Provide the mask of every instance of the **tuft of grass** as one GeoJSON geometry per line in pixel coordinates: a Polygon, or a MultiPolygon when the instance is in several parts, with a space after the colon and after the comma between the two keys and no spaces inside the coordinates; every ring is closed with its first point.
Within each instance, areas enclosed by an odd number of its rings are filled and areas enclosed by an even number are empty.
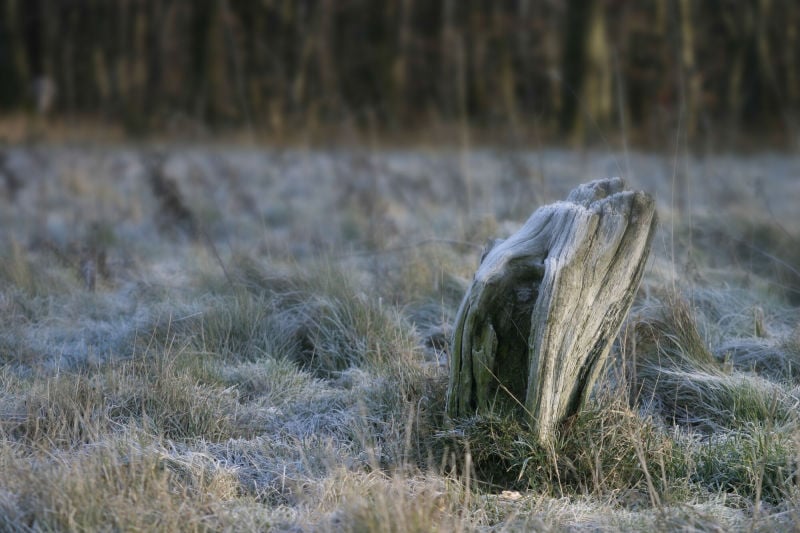
{"type": "Polygon", "coordinates": [[[142,424],[157,435],[179,440],[223,440],[241,435],[237,422],[239,410],[238,392],[233,388],[199,382],[191,370],[193,353],[165,347],[163,352],[146,353],[126,363],[121,371],[112,372],[109,379],[112,388],[109,394],[114,400],[109,416],[114,419],[142,424]]]}
{"type": "Polygon", "coordinates": [[[424,370],[394,369],[387,368],[388,372],[382,375],[372,375],[356,370],[345,373],[343,377],[358,399],[355,409],[356,416],[350,426],[349,438],[365,450],[374,462],[373,468],[384,470],[404,467],[408,465],[438,467],[439,458],[431,456],[437,433],[443,425],[446,383],[442,376],[424,370]]]}
{"type": "Polygon", "coordinates": [[[399,313],[392,309],[385,308],[380,300],[376,301],[364,295],[343,292],[338,294],[315,295],[302,305],[295,308],[298,325],[297,333],[301,340],[302,350],[297,355],[299,363],[323,376],[329,376],[351,367],[374,367],[417,356],[419,343],[412,328],[404,323],[399,313]]]}
{"type": "Polygon", "coordinates": [[[632,399],[650,406],[670,421],[713,432],[718,429],[739,428],[747,424],[784,423],[794,417],[794,398],[779,385],[761,377],[731,372],[716,360],[697,330],[697,321],[685,302],[677,301],[660,308],[655,317],[639,321],[634,327],[635,339],[629,340],[628,351],[633,367],[630,373],[633,380],[632,399]]]}
{"type": "Polygon", "coordinates": [[[243,290],[237,290],[231,295],[226,294],[209,300],[208,307],[195,319],[177,327],[182,335],[190,338],[190,345],[194,350],[224,361],[254,361],[267,357],[277,358],[288,357],[297,351],[296,341],[290,324],[282,320],[281,312],[277,311],[274,303],[262,295],[248,293],[243,290]]]}
{"type": "Polygon", "coordinates": [[[161,352],[129,361],[112,361],[83,372],[62,372],[51,375],[36,375],[29,378],[18,378],[5,373],[4,386],[9,393],[4,401],[6,408],[0,429],[7,438],[31,446],[67,449],[98,441],[126,427],[139,427],[159,436],[182,441],[203,440],[222,440],[241,435],[244,431],[238,420],[241,410],[236,389],[201,383],[183,370],[174,354],[161,352]]]}
{"type": "Polygon", "coordinates": [[[289,360],[284,358],[266,358],[253,362],[247,362],[228,368],[220,369],[221,378],[230,386],[235,387],[241,402],[246,402],[258,400],[269,406],[284,406],[299,402],[306,398],[320,385],[316,379],[289,360]]]}
{"type": "Polygon", "coordinates": [[[359,289],[355,280],[342,270],[329,264],[316,267],[304,274],[285,277],[266,275],[249,263],[242,277],[245,287],[260,298],[258,305],[266,309],[269,341],[278,344],[281,355],[287,354],[302,367],[310,370],[321,377],[330,378],[349,368],[367,368],[378,369],[383,365],[413,360],[421,357],[420,342],[414,329],[396,308],[384,303],[380,297],[371,297],[359,289]]]}
{"type": "Polygon", "coordinates": [[[518,419],[483,416],[458,421],[454,429],[441,435],[449,439],[448,445],[469,454],[478,480],[493,488],[542,491],[550,495],[576,494],[610,494],[639,490],[648,493],[656,503],[686,470],[687,460],[685,450],[651,420],[643,419],[619,399],[607,405],[595,405],[572,418],[561,430],[552,448],[543,448],[535,439],[533,434],[518,419]]]}
{"type": "Polygon", "coordinates": [[[171,317],[156,323],[157,341],[163,343],[177,343],[219,361],[256,361],[266,358],[287,358],[320,377],[335,378],[337,374],[351,368],[379,369],[383,365],[392,365],[421,358],[421,343],[414,328],[397,308],[384,303],[381,297],[369,297],[346,272],[331,265],[323,265],[292,275],[268,274],[264,267],[249,259],[238,259],[231,276],[232,283],[211,285],[219,293],[205,296],[200,300],[200,309],[188,312],[189,318],[173,321],[171,317]]]}
{"type": "Polygon", "coordinates": [[[644,365],[652,359],[657,360],[662,366],[689,370],[694,369],[712,372],[720,369],[720,365],[712,354],[698,330],[698,322],[691,309],[685,301],[671,297],[669,302],[656,310],[653,317],[641,321],[635,324],[635,351],[632,355],[635,364],[644,365]]]}
{"type": "Polygon", "coordinates": [[[672,491],[676,490],[686,472],[687,458],[686,450],[675,440],[674,436],[650,418],[644,417],[626,406],[621,397],[612,401],[598,402],[577,416],[563,429],[555,451],[559,482],[578,487],[581,491],[597,494],[611,494],[636,490],[648,494],[651,504],[658,505],[670,497],[672,491]]]}
{"type": "MultiPolygon", "coordinates": [[[[82,531],[105,530],[128,531],[208,531],[226,527],[224,506],[238,497],[240,491],[236,472],[201,454],[178,454],[166,448],[153,445],[142,447],[127,439],[108,442],[76,452],[63,452],[41,459],[4,447],[0,449],[0,526],[7,531],[82,531]]],[[[227,528],[236,523],[235,518],[228,515],[227,528]]]]}
{"type": "Polygon", "coordinates": [[[796,450],[791,438],[785,431],[775,431],[769,428],[757,427],[750,427],[743,431],[738,431],[722,434],[699,445],[693,456],[694,468],[692,480],[703,485],[712,491],[727,492],[750,500],[758,498],[774,505],[786,500],[796,489],[796,477],[798,472],[796,450]]]}
{"type": "Polygon", "coordinates": [[[8,400],[11,405],[3,433],[13,440],[29,445],[56,448],[70,448],[78,445],[97,441],[110,430],[109,408],[101,378],[84,374],[63,373],[49,378],[35,378],[31,380],[7,380],[5,384],[9,390],[18,393],[8,400]]]}

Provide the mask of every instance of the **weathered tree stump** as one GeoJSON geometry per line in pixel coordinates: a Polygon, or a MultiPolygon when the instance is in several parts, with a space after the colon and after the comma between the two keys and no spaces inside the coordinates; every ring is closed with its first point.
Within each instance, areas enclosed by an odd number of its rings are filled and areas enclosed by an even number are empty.
{"type": "Polygon", "coordinates": [[[452,346],[447,411],[452,418],[480,413],[524,413],[542,443],[550,442],[557,424],[578,411],[588,397],[629,308],[642,277],[656,221],[653,199],[644,192],[624,191],[624,182],[617,177],[584,184],[570,192],[567,200],[538,208],[521,229],[486,252],[458,311],[452,346]]]}

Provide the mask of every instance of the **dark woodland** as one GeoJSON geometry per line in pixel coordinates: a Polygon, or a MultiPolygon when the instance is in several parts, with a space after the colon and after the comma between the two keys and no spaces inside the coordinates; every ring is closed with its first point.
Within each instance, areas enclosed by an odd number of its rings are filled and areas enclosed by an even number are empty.
{"type": "Polygon", "coordinates": [[[713,139],[731,143],[743,138],[781,144],[796,135],[800,95],[799,4],[794,2],[657,0],[639,2],[616,0],[485,1],[351,0],[3,0],[0,7],[0,113],[41,113],[72,120],[89,119],[122,126],[128,133],[147,133],[182,124],[198,124],[213,130],[242,128],[278,137],[300,131],[336,128],[404,134],[434,124],[462,126],[511,136],[594,141],[613,132],[644,144],[661,143],[668,131],[682,130],[689,139],[713,139]]]}

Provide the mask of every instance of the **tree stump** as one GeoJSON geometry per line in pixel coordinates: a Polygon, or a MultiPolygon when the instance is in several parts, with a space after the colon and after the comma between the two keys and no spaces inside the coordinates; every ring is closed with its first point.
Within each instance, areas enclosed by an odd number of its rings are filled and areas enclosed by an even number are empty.
{"type": "Polygon", "coordinates": [[[451,417],[469,416],[478,413],[523,413],[542,444],[550,442],[559,423],[579,411],[588,397],[630,307],[642,277],[656,223],[654,200],[644,192],[625,191],[621,178],[592,181],[573,190],[565,201],[538,208],[518,231],[486,252],[458,311],[452,345],[447,410],[451,417]]]}

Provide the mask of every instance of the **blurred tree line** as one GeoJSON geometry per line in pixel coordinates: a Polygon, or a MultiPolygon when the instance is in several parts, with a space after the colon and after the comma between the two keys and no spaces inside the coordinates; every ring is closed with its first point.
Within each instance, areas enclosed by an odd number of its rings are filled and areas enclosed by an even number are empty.
{"type": "Polygon", "coordinates": [[[800,24],[800,2],[767,0],[596,0],[0,0],[0,109],[5,112],[34,111],[69,117],[90,117],[124,124],[130,132],[145,132],[182,119],[213,127],[247,127],[278,135],[297,129],[344,124],[402,132],[434,123],[467,125],[523,134],[534,128],[542,135],[567,135],[587,139],[613,129],[635,138],[661,140],[660,134],[680,126],[687,136],[767,133],[781,140],[796,135],[800,98],[798,28],[800,24]]]}

